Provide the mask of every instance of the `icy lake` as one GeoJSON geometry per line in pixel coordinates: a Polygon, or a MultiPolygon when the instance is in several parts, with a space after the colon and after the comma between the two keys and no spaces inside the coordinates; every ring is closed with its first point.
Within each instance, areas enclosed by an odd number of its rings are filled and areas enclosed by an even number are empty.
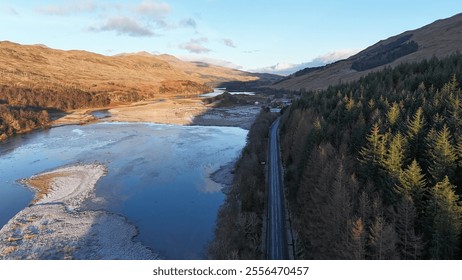
{"type": "Polygon", "coordinates": [[[67,165],[78,163],[98,162],[106,165],[109,173],[96,184],[95,196],[86,202],[86,209],[101,209],[122,215],[139,229],[138,240],[166,259],[204,259],[204,251],[213,234],[217,212],[224,198],[220,185],[209,178],[210,174],[238,157],[246,141],[247,130],[231,127],[180,126],[142,123],[97,123],[83,126],[64,126],[13,137],[0,144],[0,228],[18,212],[29,204],[33,197],[32,191],[16,182],[19,179],[67,165]]]}

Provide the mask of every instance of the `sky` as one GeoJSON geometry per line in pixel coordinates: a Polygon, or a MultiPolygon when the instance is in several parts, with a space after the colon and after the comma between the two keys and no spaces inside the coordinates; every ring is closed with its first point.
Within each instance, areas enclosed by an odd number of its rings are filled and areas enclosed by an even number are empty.
{"type": "Polygon", "coordinates": [[[360,0],[215,0],[136,0],[132,1],[116,0],[43,0],[39,1],[11,0],[0,0],[0,41],[6,40],[22,44],[43,44],[51,48],[67,50],[76,49],[108,55],[145,51],[155,54],[171,54],[185,60],[198,60],[243,70],[286,74],[307,66],[317,66],[347,57],[379,41],[406,31],[418,28],[439,19],[446,18],[462,12],[462,0],[392,0],[382,1],[360,0]]]}

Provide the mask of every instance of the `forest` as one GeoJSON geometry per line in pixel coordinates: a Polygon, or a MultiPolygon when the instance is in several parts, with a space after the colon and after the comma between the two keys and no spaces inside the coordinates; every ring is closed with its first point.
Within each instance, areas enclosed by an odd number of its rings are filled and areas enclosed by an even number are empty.
{"type": "Polygon", "coordinates": [[[283,115],[280,134],[283,164],[285,169],[285,184],[293,225],[297,259],[461,259],[462,205],[460,199],[462,188],[462,98],[459,82],[462,78],[462,54],[455,54],[441,60],[434,58],[417,63],[404,64],[372,73],[356,82],[330,87],[326,90],[303,93],[283,115]]]}
{"type": "Polygon", "coordinates": [[[152,98],[157,94],[160,94],[167,97],[185,95],[189,96],[211,91],[210,87],[192,81],[182,80],[164,81],[160,83],[158,90],[154,88],[139,90],[135,88],[127,89],[113,82],[109,82],[100,90],[80,88],[79,86],[71,84],[45,83],[41,80],[24,83],[18,82],[3,84],[0,83],[0,140],[3,140],[12,135],[29,131],[40,127],[44,127],[48,125],[49,121],[48,113],[43,110],[60,111],[66,111],[83,108],[96,108],[105,107],[111,104],[118,103],[126,103],[135,102],[152,98]]]}
{"type": "Polygon", "coordinates": [[[64,87],[60,88],[56,87],[26,87],[14,85],[0,85],[0,141],[14,134],[26,132],[41,127],[47,127],[50,120],[47,109],[62,110],[67,110],[80,108],[108,106],[110,100],[107,94],[97,94],[83,91],[79,89],[70,87],[64,87]]]}
{"type": "Polygon", "coordinates": [[[17,133],[24,132],[34,129],[38,127],[47,127],[49,120],[48,112],[47,111],[29,107],[23,107],[9,106],[4,104],[0,104],[0,141],[5,139],[9,136],[17,133]]]}
{"type": "Polygon", "coordinates": [[[418,44],[414,41],[409,41],[413,34],[409,34],[401,37],[389,43],[384,45],[382,44],[370,50],[363,51],[361,56],[356,56],[352,64],[351,69],[358,71],[362,71],[367,70],[390,63],[399,58],[417,51],[419,48],[418,44]]]}
{"type": "Polygon", "coordinates": [[[247,137],[247,143],[243,150],[240,158],[235,166],[233,182],[224,202],[219,211],[215,231],[215,237],[209,245],[207,254],[209,259],[260,259],[263,257],[261,248],[262,242],[262,231],[266,198],[266,168],[261,163],[266,161],[268,144],[268,132],[272,123],[278,115],[267,110],[263,109],[258,116],[251,128],[247,137]]]}

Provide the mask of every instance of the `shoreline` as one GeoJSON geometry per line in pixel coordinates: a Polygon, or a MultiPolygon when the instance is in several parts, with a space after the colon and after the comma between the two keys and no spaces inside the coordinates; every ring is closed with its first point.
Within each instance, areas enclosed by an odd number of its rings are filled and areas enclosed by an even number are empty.
{"type": "Polygon", "coordinates": [[[206,126],[223,126],[240,127],[248,130],[251,126],[260,110],[260,107],[255,105],[236,105],[228,107],[214,107],[213,104],[205,104],[202,97],[189,97],[191,98],[168,99],[157,99],[146,101],[136,102],[131,104],[119,105],[103,108],[91,108],[75,110],[50,122],[51,127],[56,127],[68,125],[84,125],[102,121],[111,122],[144,122],[164,124],[182,125],[193,126],[197,125],[206,126]],[[101,118],[94,117],[92,113],[97,111],[108,111],[109,115],[101,118]]]}
{"type": "MultiPolygon", "coordinates": [[[[79,208],[86,199],[92,196],[96,183],[107,171],[105,166],[96,163],[71,165],[45,172],[17,181],[34,190],[35,197],[31,204],[16,214],[0,231],[0,259],[160,259],[160,256],[139,242],[133,240],[139,234],[138,229],[123,216],[105,211],[87,211],[79,208]]],[[[128,105],[119,105],[112,108],[95,108],[78,110],[53,121],[51,127],[71,125],[82,125],[101,122],[139,122],[194,126],[229,126],[249,129],[260,110],[260,107],[251,105],[239,105],[217,108],[210,104],[206,104],[199,98],[183,98],[172,100],[160,99],[135,103],[128,105]],[[98,118],[98,114],[93,115],[96,111],[107,111],[111,115],[98,118]]],[[[228,192],[234,176],[233,172],[235,161],[226,164],[211,174],[209,178],[222,185],[222,192],[228,192]]]]}
{"type": "Polygon", "coordinates": [[[224,165],[220,166],[217,170],[210,174],[210,179],[215,182],[221,185],[222,185],[221,191],[226,195],[227,194],[228,194],[232,186],[234,178],[235,165],[237,164],[238,158],[234,160],[229,162],[224,165]]]}
{"type": "Polygon", "coordinates": [[[97,181],[108,172],[103,164],[80,164],[58,168],[52,171],[42,173],[21,181],[36,191],[36,197],[30,205],[15,215],[0,231],[0,259],[110,259],[159,259],[159,256],[140,243],[133,240],[138,234],[137,228],[128,221],[125,217],[104,211],[88,211],[80,209],[83,202],[92,195],[97,181]]]}

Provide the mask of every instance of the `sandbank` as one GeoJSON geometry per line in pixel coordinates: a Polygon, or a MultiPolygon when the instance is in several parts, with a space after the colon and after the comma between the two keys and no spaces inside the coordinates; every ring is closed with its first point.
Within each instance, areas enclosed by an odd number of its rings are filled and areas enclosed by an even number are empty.
{"type": "Polygon", "coordinates": [[[21,181],[37,191],[36,196],[32,204],[19,212],[0,230],[0,259],[157,259],[158,255],[140,243],[132,240],[138,233],[137,229],[122,216],[104,211],[85,211],[80,208],[83,202],[92,195],[96,183],[107,171],[104,165],[96,164],[82,164],[60,168],[53,171],[43,173],[21,181]]]}

